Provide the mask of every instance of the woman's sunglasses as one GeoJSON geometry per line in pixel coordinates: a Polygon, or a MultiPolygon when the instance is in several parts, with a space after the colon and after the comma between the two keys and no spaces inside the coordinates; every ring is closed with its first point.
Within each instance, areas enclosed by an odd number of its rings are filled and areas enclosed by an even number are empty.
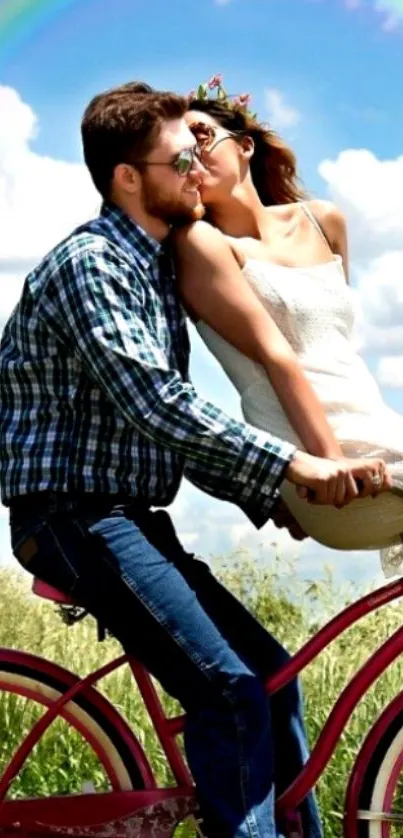
{"type": "Polygon", "coordinates": [[[146,161],[148,160],[131,161],[133,165],[146,166],[170,166],[180,177],[184,177],[188,175],[194,164],[196,159],[201,164],[201,152],[198,146],[194,146],[184,149],[180,152],[170,161],[146,161]]]}
{"type": "Polygon", "coordinates": [[[198,122],[188,126],[195,137],[200,151],[200,157],[205,153],[210,153],[216,148],[218,144],[227,139],[237,139],[239,135],[234,132],[228,131],[220,127],[216,128],[209,124],[202,122],[198,122]]]}

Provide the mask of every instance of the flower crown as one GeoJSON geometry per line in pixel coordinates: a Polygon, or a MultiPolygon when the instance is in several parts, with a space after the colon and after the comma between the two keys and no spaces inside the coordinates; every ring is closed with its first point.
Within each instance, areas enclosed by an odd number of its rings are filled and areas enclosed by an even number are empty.
{"type": "Polygon", "coordinates": [[[227,107],[227,108],[242,111],[244,114],[255,118],[257,114],[253,114],[250,110],[250,105],[252,97],[249,93],[244,93],[233,95],[227,93],[223,85],[223,78],[222,74],[215,74],[206,82],[199,85],[198,88],[190,91],[187,97],[189,101],[193,99],[201,101],[215,100],[227,107]]]}

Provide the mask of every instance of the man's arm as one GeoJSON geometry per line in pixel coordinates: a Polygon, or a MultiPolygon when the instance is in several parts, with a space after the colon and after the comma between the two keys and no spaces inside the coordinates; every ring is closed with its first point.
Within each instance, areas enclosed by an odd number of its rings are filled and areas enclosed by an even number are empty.
{"type": "Polygon", "coordinates": [[[63,265],[61,277],[53,282],[53,292],[59,296],[52,310],[67,338],[72,344],[89,376],[114,404],[124,419],[146,437],[175,451],[186,459],[188,476],[203,490],[219,498],[232,501],[242,508],[258,527],[268,519],[281,480],[295,451],[294,446],[228,417],[214,405],[198,396],[190,383],[183,380],[179,372],[170,368],[166,354],[158,339],[154,323],[144,313],[145,290],[141,278],[133,276],[133,266],[106,244],[85,250],[63,265]]]}

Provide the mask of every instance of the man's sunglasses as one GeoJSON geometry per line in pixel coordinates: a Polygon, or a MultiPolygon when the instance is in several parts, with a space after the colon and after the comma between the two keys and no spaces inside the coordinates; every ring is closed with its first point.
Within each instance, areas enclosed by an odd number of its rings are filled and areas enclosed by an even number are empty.
{"type": "Polygon", "coordinates": [[[133,165],[146,166],[169,166],[181,177],[187,176],[192,168],[196,159],[201,164],[201,156],[199,146],[194,146],[184,149],[180,152],[170,161],[149,161],[145,160],[131,161],[133,165]]]}

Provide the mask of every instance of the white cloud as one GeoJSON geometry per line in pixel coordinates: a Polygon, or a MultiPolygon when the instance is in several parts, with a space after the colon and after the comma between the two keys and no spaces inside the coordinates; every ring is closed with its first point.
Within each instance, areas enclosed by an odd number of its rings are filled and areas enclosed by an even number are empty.
{"type": "Polygon", "coordinates": [[[380,12],[382,16],[382,29],[386,32],[391,32],[396,30],[401,25],[403,18],[403,8],[401,0],[376,0],[374,8],[375,7],[376,11],[380,12]]]}
{"type": "Polygon", "coordinates": [[[403,156],[390,160],[379,160],[370,150],[344,150],[335,161],[325,160],[319,165],[319,172],[327,183],[331,198],[345,211],[348,222],[352,275],[360,305],[359,322],[359,332],[362,348],[378,358],[376,372],[380,384],[391,386],[390,381],[394,380],[394,386],[401,386],[396,371],[392,374],[389,359],[384,364],[381,356],[403,355],[403,191],[397,186],[403,182],[403,156]]]}
{"type": "Polygon", "coordinates": [[[396,356],[384,356],[379,360],[377,368],[377,377],[381,385],[391,388],[403,388],[403,355],[398,355],[396,356]]]}
{"type": "Polygon", "coordinates": [[[23,277],[19,274],[10,274],[0,272],[0,331],[1,333],[2,326],[18,301],[22,287],[23,277]]]}
{"type": "Polygon", "coordinates": [[[343,150],[335,161],[325,160],[319,165],[319,172],[328,184],[331,195],[347,214],[353,227],[351,256],[355,260],[367,260],[371,257],[376,257],[390,250],[400,250],[402,246],[403,212],[403,191],[396,186],[403,182],[403,156],[390,160],[379,160],[370,150],[343,150]]]}
{"type": "Polygon", "coordinates": [[[403,15],[403,8],[401,0],[368,0],[344,0],[344,7],[349,11],[361,10],[370,5],[379,15],[381,23],[381,27],[384,32],[393,32],[401,26],[403,15]]]}
{"type": "Polygon", "coordinates": [[[22,101],[18,93],[11,88],[0,86],[0,112],[6,117],[0,121],[0,288],[1,292],[0,315],[0,327],[18,297],[20,280],[44,254],[75,226],[96,213],[99,206],[99,199],[84,165],[55,159],[35,153],[30,146],[38,131],[37,119],[30,106],[22,101]]]}
{"type": "Polygon", "coordinates": [[[403,306],[403,247],[401,251],[392,250],[386,251],[378,257],[371,260],[367,269],[359,269],[357,277],[357,287],[368,315],[371,325],[386,330],[393,329],[400,326],[402,340],[403,306]],[[370,269],[370,276],[367,275],[370,269]]]}
{"type": "Polygon", "coordinates": [[[288,104],[282,91],[276,88],[269,88],[265,90],[265,103],[268,115],[270,125],[276,130],[281,131],[295,126],[301,121],[301,113],[294,107],[288,104]]]}

